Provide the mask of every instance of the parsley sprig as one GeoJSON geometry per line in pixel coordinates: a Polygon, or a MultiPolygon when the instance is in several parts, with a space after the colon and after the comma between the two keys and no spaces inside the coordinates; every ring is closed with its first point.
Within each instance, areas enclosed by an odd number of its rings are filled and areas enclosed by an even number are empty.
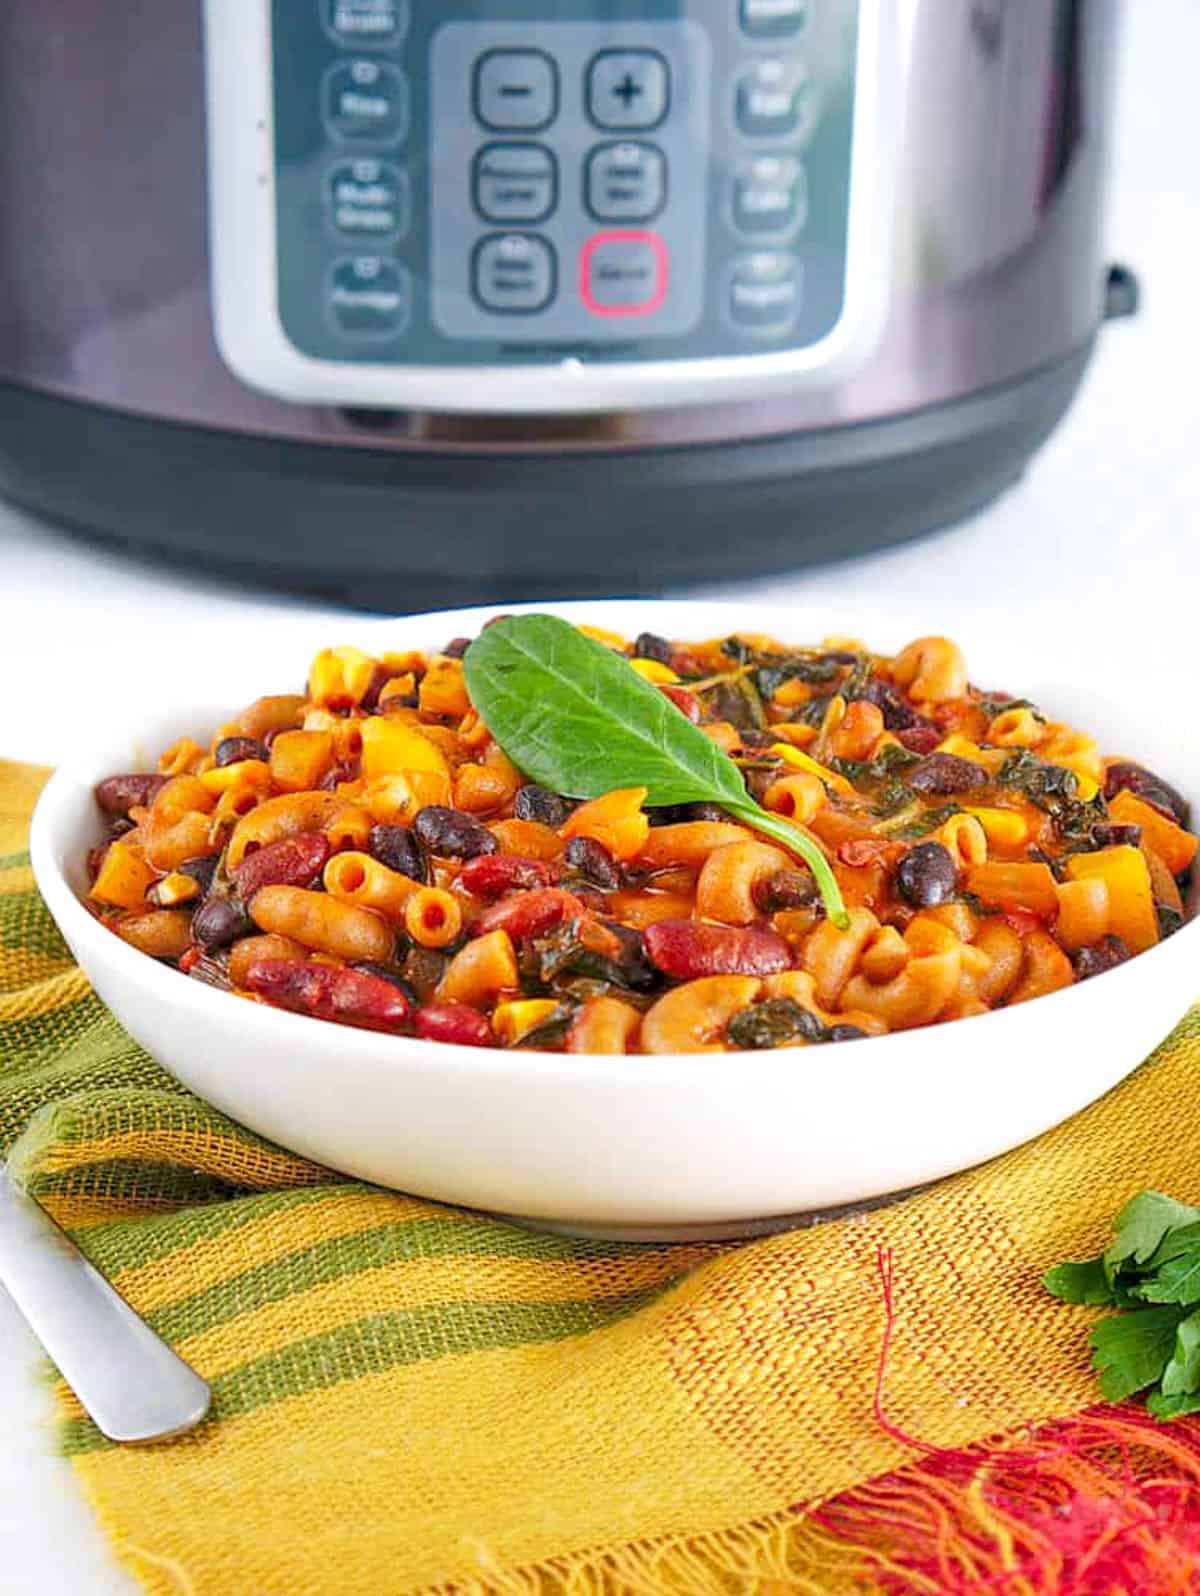
{"type": "Polygon", "coordinates": [[[1082,1262],[1065,1262],[1044,1276],[1045,1288],[1065,1302],[1118,1308],[1123,1311],[1094,1325],[1089,1338],[1101,1390],[1107,1399],[1117,1402],[1146,1389],[1148,1411],[1163,1421],[1200,1410],[1200,1210],[1155,1191],[1143,1191],[1116,1217],[1114,1240],[1101,1256],[1082,1262]]]}

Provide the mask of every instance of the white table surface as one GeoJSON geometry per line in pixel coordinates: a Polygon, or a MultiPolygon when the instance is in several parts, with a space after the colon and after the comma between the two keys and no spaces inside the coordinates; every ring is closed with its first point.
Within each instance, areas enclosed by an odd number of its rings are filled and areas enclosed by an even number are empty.
{"type": "MultiPolygon", "coordinates": [[[[874,602],[895,593],[927,598],[933,624],[950,626],[965,605],[974,613],[956,628],[966,638],[974,627],[1054,627],[1074,630],[1081,646],[1143,651],[1194,679],[1195,591],[1200,562],[1200,172],[1195,131],[1195,69],[1200,56],[1200,9],[1193,0],[1138,0],[1129,11],[1109,234],[1111,255],[1137,267],[1146,295],[1139,318],[1107,329],[1076,408],[1018,488],[973,520],[925,541],[850,564],[721,591],[733,599],[769,589],[773,598],[828,598],[832,629],[851,595],[874,602]]],[[[353,618],[326,606],[238,595],[229,589],[95,551],[0,505],[4,624],[0,635],[0,756],[53,762],[70,730],[94,714],[95,694],[132,682],[149,639],[203,637],[208,623],[244,624],[299,645],[353,633],[353,618]]],[[[0,1589],[12,1596],[115,1596],[135,1588],[111,1560],[64,1462],[54,1456],[48,1396],[34,1375],[37,1347],[0,1291],[0,1589]]]]}

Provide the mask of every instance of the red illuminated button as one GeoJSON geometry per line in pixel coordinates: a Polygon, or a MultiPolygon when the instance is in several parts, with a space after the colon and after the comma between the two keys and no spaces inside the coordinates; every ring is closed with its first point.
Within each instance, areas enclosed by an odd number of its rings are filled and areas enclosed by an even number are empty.
{"type": "Polygon", "coordinates": [[[580,295],[589,312],[599,317],[627,317],[648,315],[659,309],[666,299],[669,273],[668,251],[662,238],[654,232],[635,230],[619,230],[597,234],[584,245],[580,259],[580,295]]]}

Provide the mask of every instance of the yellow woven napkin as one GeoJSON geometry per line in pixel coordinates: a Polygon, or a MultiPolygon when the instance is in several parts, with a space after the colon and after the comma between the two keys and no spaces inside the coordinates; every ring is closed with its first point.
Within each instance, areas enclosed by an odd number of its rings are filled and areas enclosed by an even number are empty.
{"type": "Polygon", "coordinates": [[[61,1388],[61,1440],[118,1556],[152,1592],[221,1596],[461,1591],[564,1592],[843,1590],[871,1564],[801,1509],[914,1461],[890,1425],[942,1448],[1081,1410],[1096,1398],[1083,1337],[1088,1315],[1049,1299],[1038,1280],[1050,1262],[1098,1250],[1114,1210],[1143,1185],[1197,1195],[1199,1011],[1131,1078],[1096,1106],[1025,1148],[887,1209],[741,1247],[617,1247],[543,1237],[337,1178],[259,1140],[180,1089],[122,1033],[87,988],[35,893],[23,847],[40,773],[0,764],[0,1138],[15,1166],[134,1305],[215,1385],[214,1416],[187,1439],[139,1450],[109,1446],[61,1388]],[[894,1314],[882,1420],[873,1403],[885,1318],[879,1248],[890,1249],[894,1314]]]}

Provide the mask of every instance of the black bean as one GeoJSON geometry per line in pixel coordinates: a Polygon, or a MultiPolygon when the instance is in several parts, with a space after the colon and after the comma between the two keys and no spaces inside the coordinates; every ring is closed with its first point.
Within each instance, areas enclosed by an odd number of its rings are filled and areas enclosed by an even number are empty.
{"type": "Polygon", "coordinates": [[[864,1038],[868,1034],[855,1025],[847,1023],[840,1023],[829,1028],[826,1034],[826,1040],[835,1043],[864,1038]]]}
{"type": "Polygon", "coordinates": [[[575,837],[568,843],[565,854],[567,864],[590,882],[604,890],[613,891],[622,885],[622,875],[609,850],[593,838],[585,837],[575,837]]]}
{"type": "Polygon", "coordinates": [[[556,830],[566,823],[572,811],[570,801],[546,788],[535,784],[526,784],[518,790],[514,803],[514,814],[518,819],[540,823],[556,830]]]}
{"type": "Polygon", "coordinates": [[[1183,826],[1188,824],[1190,808],[1188,801],[1169,783],[1145,767],[1129,760],[1110,765],[1105,774],[1104,797],[1111,800],[1121,790],[1128,790],[1183,826]]]}
{"type": "Polygon", "coordinates": [[[462,658],[473,640],[466,637],[456,637],[446,644],[442,651],[443,656],[450,658],[462,658]]]}
{"type": "Polygon", "coordinates": [[[643,631],[635,640],[633,653],[635,658],[650,659],[669,666],[676,650],[671,642],[655,634],[643,631]]]}
{"type": "Polygon", "coordinates": [[[1142,827],[1133,824],[1101,823],[1093,826],[1090,835],[1091,841],[1096,849],[1124,845],[1137,846],[1141,843],[1142,827]]]}
{"type": "Polygon", "coordinates": [[[781,998],[764,1001],[741,1011],[730,1020],[726,1029],[726,1037],[736,1047],[748,1050],[770,1049],[798,1040],[814,1043],[825,1039],[825,1030],[818,1017],[791,999],[781,998]]]}
{"type": "Polygon", "coordinates": [[[372,856],[390,869],[421,883],[428,883],[430,879],[428,860],[418,838],[411,829],[396,825],[379,824],[372,827],[368,836],[368,849],[372,856]]]}
{"type": "Polygon", "coordinates": [[[419,811],[414,822],[414,828],[420,841],[433,853],[442,857],[466,859],[497,852],[499,847],[498,841],[482,824],[469,814],[442,805],[430,805],[419,811]]]}
{"type": "Polygon", "coordinates": [[[255,929],[252,922],[242,906],[235,900],[220,896],[209,896],[199,905],[192,918],[191,927],[194,940],[206,949],[222,947],[255,929]]]}
{"type": "Polygon", "coordinates": [[[1131,955],[1127,944],[1119,936],[1107,935],[1097,943],[1077,949],[1072,959],[1077,979],[1084,980],[1113,968],[1128,959],[1131,955]]]}
{"type": "Polygon", "coordinates": [[[175,867],[177,871],[197,881],[204,892],[208,891],[216,871],[218,862],[218,855],[210,855],[185,860],[175,867]]]}
{"type": "Polygon", "coordinates": [[[402,969],[403,977],[416,992],[421,1002],[428,1002],[432,1000],[449,964],[449,959],[439,951],[414,945],[404,958],[402,969]]]}
{"type": "Polygon", "coordinates": [[[244,736],[230,736],[218,743],[214,753],[216,767],[221,768],[247,760],[255,760],[266,762],[269,758],[269,753],[263,743],[256,739],[244,736]]]}
{"type": "Polygon", "coordinates": [[[755,897],[759,906],[766,914],[809,906],[815,901],[819,894],[815,879],[809,870],[784,869],[771,876],[756,890],[755,897]]]}
{"type": "Polygon", "coordinates": [[[895,872],[895,882],[898,893],[909,903],[920,908],[928,908],[944,903],[953,896],[957,883],[956,867],[948,850],[940,842],[928,841],[915,845],[900,860],[895,872]]]}
{"type": "Polygon", "coordinates": [[[725,810],[712,802],[695,802],[649,808],[646,812],[652,826],[681,824],[702,821],[725,822],[729,818],[725,810]]]}
{"type": "Polygon", "coordinates": [[[934,752],[930,754],[904,773],[903,780],[910,789],[917,792],[944,795],[959,793],[987,784],[988,774],[982,767],[955,755],[934,752]]]}
{"type": "Polygon", "coordinates": [[[921,718],[902,695],[894,687],[876,678],[871,678],[853,695],[854,699],[862,699],[875,705],[882,711],[885,728],[892,731],[907,730],[916,725],[921,718]]]}
{"type": "Polygon", "coordinates": [[[413,987],[403,976],[397,968],[373,961],[353,961],[349,967],[359,972],[372,976],[388,983],[402,993],[415,1008],[418,1001],[413,987]]]}

